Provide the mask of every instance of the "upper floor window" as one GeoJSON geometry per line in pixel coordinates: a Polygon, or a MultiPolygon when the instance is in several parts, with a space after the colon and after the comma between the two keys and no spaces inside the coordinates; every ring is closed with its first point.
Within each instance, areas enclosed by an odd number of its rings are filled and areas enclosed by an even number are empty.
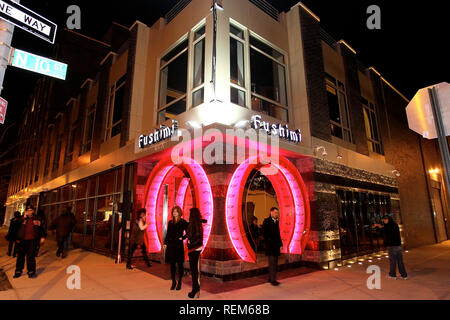
{"type": "Polygon", "coordinates": [[[261,112],[285,122],[289,122],[288,111],[286,64],[285,55],[271,45],[240,27],[230,23],[230,90],[231,102],[243,106],[247,106],[247,96],[251,101],[251,109],[261,112]],[[248,60],[249,67],[246,66],[248,60]],[[248,51],[248,57],[245,55],[248,51]]]}
{"type": "Polygon", "coordinates": [[[53,146],[51,142],[52,142],[53,136],[53,127],[50,127],[48,131],[48,140],[47,138],[48,143],[45,161],[44,172],[44,177],[46,177],[48,175],[50,166],[51,154],[53,146]]]}
{"type": "Polygon", "coordinates": [[[352,142],[350,125],[347,101],[344,84],[342,82],[327,74],[326,77],[326,86],[328,101],[331,125],[331,131],[332,135],[348,142],[352,142]]]}
{"type": "Polygon", "coordinates": [[[76,125],[77,124],[73,124],[69,132],[69,134],[66,146],[65,158],[64,163],[65,165],[73,160],[74,147],[75,137],[76,132],[78,129],[76,125]]]}
{"type": "Polygon", "coordinates": [[[194,54],[193,76],[192,91],[192,107],[196,107],[204,102],[205,69],[205,25],[194,32],[194,40],[193,44],[194,54]]]}
{"type": "Polygon", "coordinates": [[[362,98],[363,113],[366,131],[368,146],[370,151],[375,153],[382,154],[383,152],[381,144],[381,138],[379,132],[378,123],[375,110],[374,104],[366,99],[362,98]]]}
{"type": "Polygon", "coordinates": [[[94,129],[96,112],[96,105],[94,102],[89,108],[86,114],[85,121],[85,126],[83,131],[84,133],[83,142],[82,146],[80,150],[80,154],[84,154],[90,151],[92,146],[93,133],[94,129]]]}
{"type": "Polygon", "coordinates": [[[126,74],[125,74],[111,86],[109,100],[109,106],[107,114],[107,121],[106,130],[105,141],[110,139],[120,134],[121,132],[122,120],[122,116],[124,105],[125,94],[126,74]]]}
{"type": "Polygon", "coordinates": [[[58,170],[59,166],[60,157],[61,153],[62,142],[63,136],[59,134],[58,133],[57,139],[55,152],[53,160],[53,170],[51,171],[55,171],[58,170]]]}
{"type": "Polygon", "coordinates": [[[160,76],[159,91],[158,114],[158,123],[162,123],[186,111],[187,99],[187,83],[188,61],[188,39],[186,39],[163,57],[160,62],[160,76]]]}

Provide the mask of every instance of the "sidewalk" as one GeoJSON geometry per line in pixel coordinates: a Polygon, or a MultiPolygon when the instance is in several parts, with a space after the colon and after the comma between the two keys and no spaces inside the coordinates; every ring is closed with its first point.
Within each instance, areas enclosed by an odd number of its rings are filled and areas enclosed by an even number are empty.
{"type": "MultiPolygon", "coordinates": [[[[279,278],[282,283],[279,287],[273,287],[265,282],[266,276],[223,283],[213,278],[202,277],[202,285],[201,300],[318,300],[414,300],[418,299],[429,300],[450,300],[450,241],[442,244],[414,249],[405,254],[404,258],[409,275],[408,281],[387,279],[389,261],[385,258],[361,265],[355,264],[352,268],[344,267],[338,270],[316,271],[306,269],[290,270],[280,273],[279,278]],[[371,264],[380,266],[382,271],[381,290],[369,290],[366,285],[369,275],[365,271],[371,264]]],[[[38,278],[30,279],[25,275],[18,279],[13,279],[15,260],[6,255],[6,242],[4,238],[4,232],[0,232],[0,268],[3,268],[13,288],[6,291],[0,291],[0,300],[45,300],[49,299],[64,300],[109,300],[113,299],[164,300],[189,300],[186,295],[190,290],[190,278],[185,276],[182,291],[170,291],[169,266],[155,263],[149,269],[140,265],[135,270],[126,270],[124,264],[116,265],[112,259],[90,252],[78,249],[69,252],[69,256],[63,260],[55,256],[56,246],[53,241],[47,242],[41,250],[42,254],[37,260],[38,278]],[[69,276],[66,272],[67,267],[73,265],[79,266],[81,270],[81,290],[68,290],[66,283],[69,276]]]]}

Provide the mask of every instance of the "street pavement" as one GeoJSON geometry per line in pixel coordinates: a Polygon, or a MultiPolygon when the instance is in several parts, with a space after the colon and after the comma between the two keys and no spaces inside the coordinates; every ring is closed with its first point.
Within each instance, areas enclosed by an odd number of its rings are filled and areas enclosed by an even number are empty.
{"type": "MultiPolygon", "coordinates": [[[[388,279],[389,261],[387,257],[375,258],[371,263],[367,261],[336,269],[320,271],[304,268],[279,272],[280,286],[274,287],[266,282],[267,275],[227,282],[203,276],[200,300],[450,300],[450,241],[441,244],[413,249],[403,255],[409,275],[409,280],[388,279]],[[372,265],[380,266],[381,272],[381,288],[370,290],[367,286],[367,280],[372,275],[367,273],[367,268],[372,265]]],[[[190,277],[184,277],[182,291],[170,291],[169,266],[155,263],[148,269],[139,262],[134,270],[127,270],[124,264],[115,264],[113,259],[94,253],[78,249],[70,251],[66,259],[56,258],[56,244],[49,239],[41,250],[42,254],[37,259],[37,278],[29,280],[24,269],[24,276],[14,280],[15,259],[6,256],[7,247],[4,237],[5,231],[3,228],[0,232],[0,268],[4,271],[13,289],[0,292],[0,300],[189,300],[187,294],[190,290],[190,277]],[[71,265],[81,268],[81,289],[68,289],[67,282],[71,275],[66,272],[71,265]]]]}

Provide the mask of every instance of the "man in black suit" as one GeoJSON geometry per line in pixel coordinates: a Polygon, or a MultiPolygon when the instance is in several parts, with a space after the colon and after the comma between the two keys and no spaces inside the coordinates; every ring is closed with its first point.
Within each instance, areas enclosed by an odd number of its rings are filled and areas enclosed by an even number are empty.
{"type": "Polygon", "coordinates": [[[270,276],[269,281],[272,285],[277,286],[280,284],[276,279],[278,261],[283,245],[281,238],[279,224],[279,208],[273,207],[270,211],[270,216],[264,220],[263,227],[263,233],[265,241],[266,255],[269,259],[269,272],[270,276]]]}

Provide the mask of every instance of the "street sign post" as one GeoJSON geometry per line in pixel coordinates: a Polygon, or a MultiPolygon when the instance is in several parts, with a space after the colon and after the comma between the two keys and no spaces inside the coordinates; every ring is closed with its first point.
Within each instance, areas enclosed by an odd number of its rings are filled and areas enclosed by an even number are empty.
{"type": "Polygon", "coordinates": [[[65,80],[67,72],[68,66],[66,64],[30,53],[18,49],[14,49],[13,56],[11,63],[12,66],[38,73],[63,80],[65,80]]]}
{"type": "Polygon", "coordinates": [[[6,100],[0,97],[0,124],[4,124],[6,115],[7,107],[8,104],[6,100]]]}
{"type": "Polygon", "coordinates": [[[5,20],[18,27],[36,36],[53,44],[54,43],[57,29],[57,25],[49,20],[21,5],[11,0],[0,0],[0,18],[5,20]]]}

